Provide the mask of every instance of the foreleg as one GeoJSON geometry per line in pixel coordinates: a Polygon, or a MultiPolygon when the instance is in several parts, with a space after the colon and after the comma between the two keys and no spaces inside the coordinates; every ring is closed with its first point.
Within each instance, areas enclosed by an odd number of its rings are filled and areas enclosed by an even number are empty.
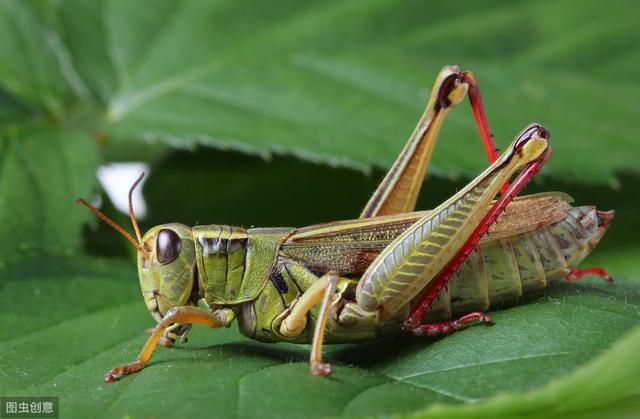
{"type": "Polygon", "coordinates": [[[224,327],[231,323],[235,317],[232,310],[228,309],[223,309],[212,312],[208,312],[195,307],[185,306],[171,308],[163,318],[161,322],[157,325],[134,362],[113,368],[104,377],[105,382],[110,383],[116,380],[121,376],[127,375],[138,371],[145,367],[149,362],[158,343],[165,332],[166,329],[175,323],[204,324],[212,328],[217,328],[224,327]]]}

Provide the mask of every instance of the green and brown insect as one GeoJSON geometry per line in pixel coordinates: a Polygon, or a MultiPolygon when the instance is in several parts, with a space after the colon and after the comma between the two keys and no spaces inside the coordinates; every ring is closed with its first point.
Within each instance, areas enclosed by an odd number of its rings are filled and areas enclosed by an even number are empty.
{"type": "Polygon", "coordinates": [[[310,357],[311,371],[318,375],[330,374],[330,366],[321,360],[323,342],[361,342],[379,337],[404,333],[433,336],[451,333],[473,323],[493,323],[482,311],[516,302],[522,295],[540,289],[557,280],[575,280],[590,272],[611,279],[602,268],[574,269],[599,242],[614,215],[613,211],[601,212],[590,206],[571,207],[571,197],[558,192],[514,198],[550,156],[549,131],[535,123],[522,130],[503,155],[498,156],[489,130],[478,85],[472,73],[460,71],[457,67],[445,67],[437,76],[428,105],[411,138],[357,219],[332,222],[301,228],[245,228],[216,225],[191,227],[174,223],[153,227],[142,237],[131,207],[131,193],[142,177],[133,186],[129,194],[130,214],[137,239],[83,200],[79,200],[128,238],[138,250],[138,271],[144,302],[158,323],[135,362],[111,369],[105,376],[106,383],[146,367],[158,342],[171,345],[179,335],[184,338],[193,324],[203,324],[213,328],[226,327],[236,320],[243,335],[265,342],[313,343],[310,357]],[[444,118],[467,94],[491,165],[455,195],[431,211],[414,212],[417,197],[444,118]],[[507,182],[522,168],[511,184],[507,182]]]}

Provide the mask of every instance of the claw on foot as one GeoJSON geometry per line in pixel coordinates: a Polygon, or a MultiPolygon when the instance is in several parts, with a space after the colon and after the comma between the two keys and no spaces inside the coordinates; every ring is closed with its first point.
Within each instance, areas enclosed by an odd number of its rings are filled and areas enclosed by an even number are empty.
{"type": "Polygon", "coordinates": [[[162,336],[159,341],[159,345],[168,348],[172,347],[175,342],[175,340],[173,340],[169,337],[168,339],[166,336],[162,336]]]}
{"type": "Polygon", "coordinates": [[[420,325],[411,317],[410,317],[404,321],[402,325],[402,331],[406,333],[410,332],[420,325]]]}
{"type": "Polygon", "coordinates": [[[135,361],[135,362],[121,366],[115,367],[110,370],[104,377],[105,383],[112,383],[118,380],[122,376],[130,374],[141,370],[145,366],[139,361],[135,361]]]}
{"type": "Polygon", "coordinates": [[[313,375],[323,376],[327,376],[330,375],[331,371],[331,364],[327,363],[315,362],[311,364],[311,371],[313,375]]]}

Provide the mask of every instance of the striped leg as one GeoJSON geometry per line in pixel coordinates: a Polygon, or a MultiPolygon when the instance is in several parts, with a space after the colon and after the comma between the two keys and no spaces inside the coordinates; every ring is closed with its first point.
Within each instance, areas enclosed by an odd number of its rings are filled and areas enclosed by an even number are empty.
{"type": "Polygon", "coordinates": [[[365,218],[414,211],[418,195],[430,161],[441,126],[448,111],[459,103],[468,92],[473,113],[489,162],[492,163],[499,157],[488,124],[481,95],[475,76],[470,72],[462,72],[456,67],[447,66],[441,70],[434,84],[429,102],[413,133],[396,161],[370,199],[360,217],[365,218]]]}
{"type": "Polygon", "coordinates": [[[418,302],[413,308],[408,319],[405,322],[403,326],[405,330],[412,330],[420,325],[425,313],[437,296],[439,292],[451,279],[454,274],[459,270],[461,265],[469,256],[482,237],[489,229],[506,207],[520,191],[540,169],[549,157],[552,149],[548,148],[544,152],[538,159],[529,163],[526,167],[498,200],[494,203],[463,244],[433,282],[428,285],[427,291],[423,294],[418,302]]]}
{"type": "MultiPolygon", "coordinates": [[[[364,310],[370,312],[378,311],[382,318],[392,315],[405,306],[422,291],[431,288],[431,283],[435,280],[441,278],[440,272],[449,265],[453,257],[479,232],[475,229],[484,223],[492,201],[499,192],[503,184],[522,166],[527,165],[525,172],[542,158],[549,155],[550,151],[547,140],[548,133],[546,129],[535,124],[526,128],[516,139],[505,153],[484,172],[454,196],[420,219],[399,236],[383,250],[365,272],[359,282],[356,294],[357,303],[364,310]]],[[[458,263],[466,258],[467,254],[458,263]]]]}

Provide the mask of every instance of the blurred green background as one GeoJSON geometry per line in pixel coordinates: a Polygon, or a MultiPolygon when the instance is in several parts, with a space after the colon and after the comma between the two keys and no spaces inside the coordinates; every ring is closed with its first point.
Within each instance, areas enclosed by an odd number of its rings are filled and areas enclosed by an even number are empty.
{"type": "MultiPolygon", "coordinates": [[[[269,2],[221,1],[35,1],[0,0],[0,395],[60,395],[62,416],[180,416],[217,412],[221,416],[344,416],[407,414],[444,416],[455,413],[432,405],[441,402],[457,405],[456,415],[631,416],[638,412],[640,388],[632,373],[639,373],[637,335],[621,340],[640,320],[639,218],[640,141],[637,137],[640,89],[640,5],[634,1],[363,1],[269,2]],[[236,331],[195,330],[188,346],[158,351],[149,369],[112,386],[102,385],[101,376],[110,366],[132,359],[145,340],[140,331],[152,323],[139,296],[131,245],[84,209],[73,205],[75,198],[102,196],[104,211],[129,228],[126,216],[117,212],[97,182],[96,167],[114,162],[143,161],[151,168],[143,190],[149,213],[141,223],[144,229],[165,222],[251,226],[295,226],[356,216],[416,125],[439,68],[452,63],[477,74],[497,146],[505,147],[528,122],[541,122],[551,130],[554,156],[526,193],[558,189],[574,196],[576,202],[618,211],[611,230],[586,264],[605,265],[619,281],[611,288],[592,278],[583,284],[562,285],[530,298],[524,305],[498,313],[496,328],[475,328],[433,343],[422,340],[382,341],[363,346],[333,348],[331,356],[337,366],[334,378],[318,381],[307,376],[305,347],[257,345],[239,336],[236,331]],[[593,381],[593,388],[584,389],[585,379],[593,381]],[[493,398],[506,390],[516,394],[493,398]]],[[[446,120],[419,206],[435,207],[487,165],[468,105],[463,102],[446,120]]]]}

